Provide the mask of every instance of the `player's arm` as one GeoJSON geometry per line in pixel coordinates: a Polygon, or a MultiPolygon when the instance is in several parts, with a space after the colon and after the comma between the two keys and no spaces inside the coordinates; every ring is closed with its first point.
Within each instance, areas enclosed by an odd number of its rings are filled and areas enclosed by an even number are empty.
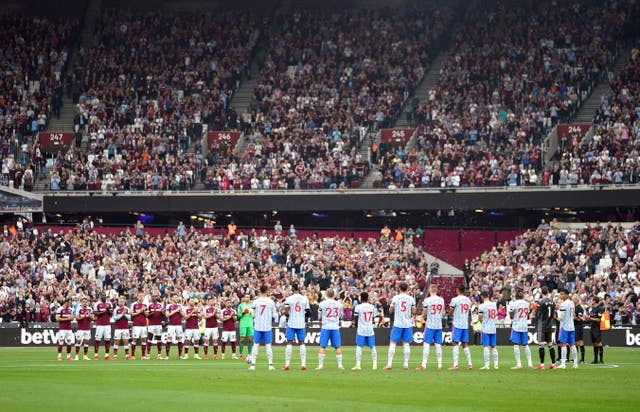
{"type": "Polygon", "coordinates": [[[423,306],[422,315],[422,317],[426,319],[427,313],[428,315],[428,309],[429,311],[428,305],[424,305],[426,306],[423,306]]]}
{"type": "Polygon", "coordinates": [[[483,315],[482,311],[479,310],[478,313],[478,322],[482,322],[483,320],[483,315]]]}

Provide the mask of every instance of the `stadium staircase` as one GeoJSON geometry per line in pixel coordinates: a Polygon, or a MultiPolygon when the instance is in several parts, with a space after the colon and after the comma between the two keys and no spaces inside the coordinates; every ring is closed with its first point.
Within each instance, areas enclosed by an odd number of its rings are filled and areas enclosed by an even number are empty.
{"type": "MultiPolygon", "coordinates": [[[[592,123],[594,115],[601,102],[602,96],[609,90],[609,81],[608,76],[604,76],[600,83],[595,86],[591,91],[588,98],[583,103],[572,120],[572,122],[577,122],[592,123]]],[[[623,69],[629,57],[631,51],[630,49],[626,49],[619,54],[611,71],[615,76],[623,69]]]]}

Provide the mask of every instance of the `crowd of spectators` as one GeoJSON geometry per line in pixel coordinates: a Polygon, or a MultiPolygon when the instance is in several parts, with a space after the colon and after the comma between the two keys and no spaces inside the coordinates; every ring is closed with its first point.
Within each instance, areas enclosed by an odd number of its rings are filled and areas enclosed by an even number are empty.
{"type": "Polygon", "coordinates": [[[467,18],[452,50],[443,63],[438,85],[429,91],[427,100],[416,107],[417,135],[417,150],[407,153],[403,146],[382,147],[382,187],[508,186],[544,184],[542,168],[542,141],[552,127],[575,112],[591,87],[602,79],[609,68],[638,12],[636,2],[618,2],[592,6],[543,0],[533,5],[499,5],[479,17],[475,12],[467,18]]]}
{"type": "Polygon", "coordinates": [[[626,229],[619,223],[587,225],[581,229],[559,229],[555,221],[548,223],[543,220],[540,225],[511,241],[504,242],[464,265],[471,294],[479,301],[479,293],[486,289],[504,308],[515,288],[524,290],[527,298],[537,300],[540,296],[540,288],[545,285],[551,290],[565,288],[579,296],[584,304],[589,304],[590,297],[597,296],[603,300],[611,315],[612,325],[640,324],[640,311],[638,307],[638,296],[640,292],[640,280],[637,275],[640,264],[640,222],[626,229]]]}
{"type": "Polygon", "coordinates": [[[60,115],[63,89],[62,75],[70,52],[69,47],[77,33],[78,22],[68,18],[58,18],[12,15],[2,15],[0,19],[0,40],[3,46],[0,55],[0,162],[2,169],[2,184],[23,188],[29,190],[33,188],[35,177],[37,157],[30,149],[29,145],[38,131],[44,130],[51,115],[60,115]]]}
{"type": "Polygon", "coordinates": [[[559,162],[560,166],[559,184],[572,184],[584,183],[595,184],[626,184],[639,182],[640,166],[640,69],[637,65],[640,61],[640,49],[637,44],[632,50],[631,54],[623,69],[609,84],[609,89],[603,97],[594,119],[594,134],[590,139],[586,138],[566,152],[559,162]]]}

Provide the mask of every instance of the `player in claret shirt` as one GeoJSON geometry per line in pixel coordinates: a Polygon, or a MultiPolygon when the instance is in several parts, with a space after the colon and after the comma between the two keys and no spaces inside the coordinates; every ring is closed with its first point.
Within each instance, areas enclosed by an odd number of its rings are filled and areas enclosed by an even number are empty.
{"type": "Polygon", "coordinates": [[[91,360],[88,356],[88,348],[91,337],[91,322],[93,318],[92,308],[88,306],[88,298],[83,297],[81,301],[81,305],[76,316],[77,326],[75,349],[76,353],[75,360],[78,360],[80,348],[82,344],[84,352],[83,360],[91,360]]]}
{"type": "Polygon", "coordinates": [[[130,337],[129,322],[131,319],[128,306],[127,308],[125,297],[121,296],[118,300],[118,305],[114,310],[113,318],[115,322],[114,343],[113,360],[117,360],[118,357],[117,352],[118,352],[119,344],[124,344],[126,360],[132,359],[129,355],[129,341],[130,337]]]}
{"type": "Polygon", "coordinates": [[[228,298],[225,307],[222,311],[222,335],[221,339],[222,343],[221,348],[221,358],[224,359],[227,341],[231,343],[232,353],[232,359],[238,359],[236,352],[236,322],[237,318],[235,310],[232,307],[230,298],[228,298]]]}
{"type": "Polygon", "coordinates": [[[58,309],[56,313],[56,320],[59,324],[58,339],[58,361],[62,361],[62,351],[63,343],[66,344],[67,356],[67,360],[71,361],[73,359],[71,355],[71,347],[74,342],[74,336],[72,330],[71,323],[74,318],[71,307],[70,308],[71,300],[69,299],[65,299],[62,305],[58,309]]]}
{"type": "Polygon", "coordinates": [[[147,330],[148,334],[147,341],[147,353],[149,358],[151,351],[151,346],[156,343],[157,347],[157,359],[164,359],[161,352],[162,346],[162,340],[161,340],[163,329],[162,323],[163,313],[163,306],[159,301],[160,299],[158,295],[152,295],[152,300],[147,309],[147,315],[148,323],[147,330]]]}
{"type": "Polygon", "coordinates": [[[207,305],[204,309],[203,317],[205,320],[205,324],[204,343],[203,341],[205,355],[204,359],[209,359],[209,342],[213,340],[214,359],[218,360],[218,339],[219,335],[218,326],[218,322],[219,310],[216,305],[214,297],[210,297],[207,301],[207,305]]]}
{"type": "Polygon", "coordinates": [[[194,345],[194,359],[201,359],[199,355],[199,348],[200,332],[199,330],[200,308],[196,307],[195,303],[195,299],[189,299],[187,307],[183,309],[183,318],[185,321],[185,351],[182,359],[188,359],[188,354],[190,345],[194,345]]]}
{"type": "Polygon", "coordinates": [[[135,351],[136,345],[139,339],[141,346],[141,350],[142,360],[150,358],[146,355],[147,347],[147,306],[143,302],[145,297],[144,293],[138,293],[137,301],[131,305],[131,313],[133,328],[131,347],[131,358],[135,360],[135,351]]]}
{"type": "Polygon", "coordinates": [[[167,330],[168,336],[166,344],[166,355],[164,359],[169,359],[171,344],[176,342],[178,346],[178,359],[180,359],[182,355],[184,334],[182,327],[182,307],[179,303],[180,299],[178,295],[172,295],[172,302],[165,308],[165,315],[168,320],[168,325],[167,330]]]}
{"type": "Polygon", "coordinates": [[[93,313],[95,318],[96,328],[94,343],[94,360],[99,360],[98,356],[100,341],[104,341],[105,353],[105,360],[109,360],[111,333],[111,324],[112,306],[111,302],[107,301],[105,295],[100,295],[99,301],[95,304],[93,313]]]}

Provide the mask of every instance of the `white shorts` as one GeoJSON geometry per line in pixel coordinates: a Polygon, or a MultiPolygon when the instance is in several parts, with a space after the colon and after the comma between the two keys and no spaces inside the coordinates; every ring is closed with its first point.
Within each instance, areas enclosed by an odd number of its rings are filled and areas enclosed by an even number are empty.
{"type": "Polygon", "coordinates": [[[159,337],[162,335],[163,331],[162,325],[149,325],[147,328],[148,334],[150,334],[157,338],[158,337],[159,337]]]}
{"type": "Polygon", "coordinates": [[[73,332],[70,330],[59,330],[57,336],[59,345],[65,344],[70,345],[75,343],[75,338],[73,332]]]}
{"type": "Polygon", "coordinates": [[[85,340],[89,341],[91,338],[91,331],[89,330],[77,330],[76,333],[76,340],[79,344],[80,343],[84,340],[85,340]]]}
{"type": "Polygon", "coordinates": [[[200,333],[199,329],[189,329],[185,330],[185,340],[191,342],[199,342],[200,338],[200,333]]]}
{"type": "Polygon", "coordinates": [[[184,335],[183,331],[182,326],[174,325],[168,325],[167,330],[169,340],[170,339],[174,340],[175,341],[181,341],[184,335]]]}
{"type": "Polygon", "coordinates": [[[132,330],[132,334],[134,339],[141,339],[139,338],[146,339],[147,337],[147,327],[145,326],[133,326],[132,330]]]}
{"type": "Polygon", "coordinates": [[[210,339],[213,339],[215,341],[217,341],[219,337],[219,333],[218,328],[206,328],[205,331],[204,335],[204,339],[205,343],[209,342],[210,339]]]}
{"type": "Polygon", "coordinates": [[[95,341],[108,340],[112,339],[111,338],[111,325],[97,325],[96,328],[95,337],[95,341]]]}
{"type": "Polygon", "coordinates": [[[114,340],[117,341],[121,340],[121,339],[125,340],[129,340],[130,338],[130,333],[129,329],[116,329],[114,333],[114,340]]]}
{"type": "Polygon", "coordinates": [[[234,331],[222,331],[222,334],[221,341],[226,343],[227,342],[236,342],[236,332],[234,331]]]}

